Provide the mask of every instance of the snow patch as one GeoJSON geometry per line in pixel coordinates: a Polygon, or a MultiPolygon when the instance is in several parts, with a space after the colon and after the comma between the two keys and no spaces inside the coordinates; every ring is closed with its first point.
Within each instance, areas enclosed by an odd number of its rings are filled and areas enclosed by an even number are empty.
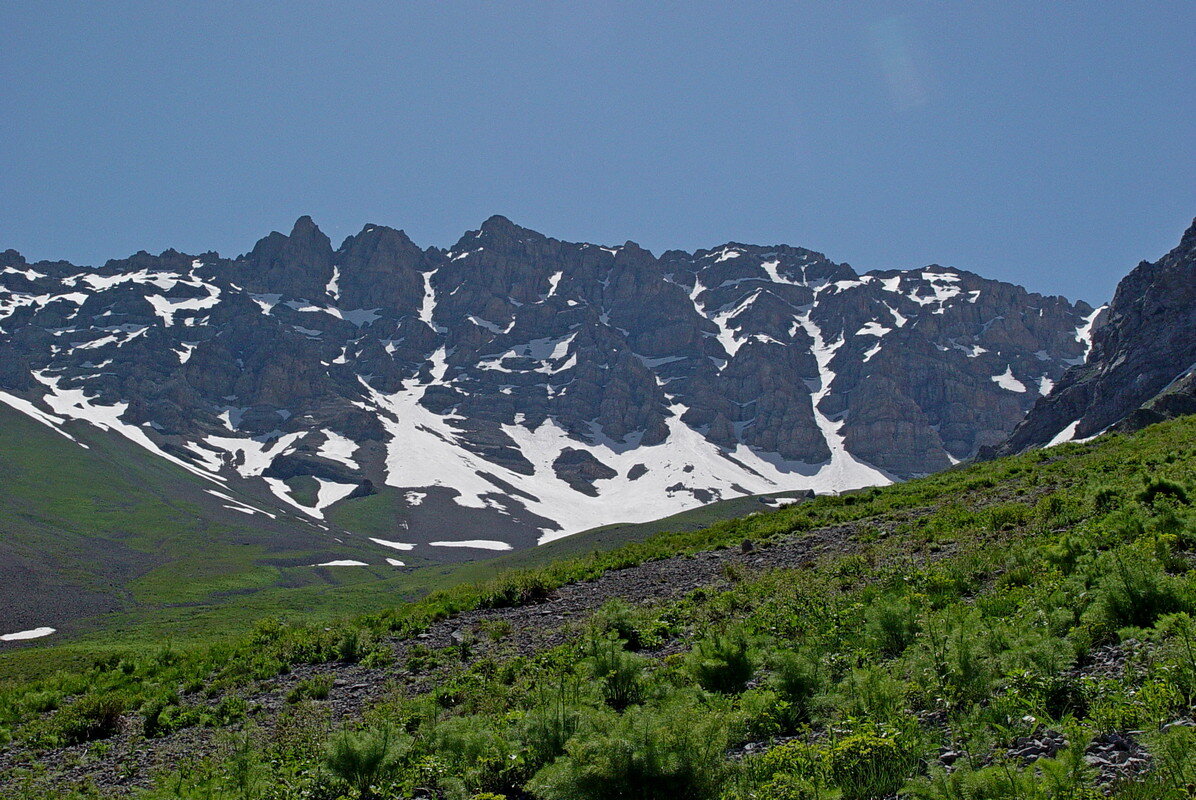
{"type": "Polygon", "coordinates": [[[1047,443],[1044,447],[1051,447],[1073,440],[1081,420],[1078,419],[1066,426],[1047,443]]]}
{"type": "Polygon", "coordinates": [[[1007,366],[1007,370],[999,375],[991,376],[990,379],[1002,388],[1012,392],[1023,393],[1027,391],[1026,386],[1019,381],[1012,373],[1011,366],[1007,366]]]}
{"type": "Polygon", "coordinates": [[[318,455],[345,465],[355,470],[360,468],[357,462],[353,457],[354,453],[359,449],[359,445],[348,437],[329,429],[324,429],[322,432],[326,438],[317,451],[318,455]]]}
{"type": "Polygon", "coordinates": [[[511,545],[505,542],[493,540],[464,540],[460,541],[436,541],[428,543],[431,546],[440,547],[482,549],[498,551],[504,551],[513,549],[511,545]]]}
{"type": "Polygon", "coordinates": [[[549,289],[547,293],[544,297],[545,298],[553,296],[556,292],[561,279],[563,275],[563,271],[557,271],[549,278],[549,289]]]}
{"type": "Polygon", "coordinates": [[[59,426],[65,423],[65,419],[44,412],[25,399],[0,391],[0,401],[8,405],[18,411],[27,415],[50,428],[66,438],[83,446],[88,447],[63,430],[59,426]]]}
{"type": "Polygon", "coordinates": [[[59,388],[60,378],[43,373],[34,373],[34,377],[50,389],[44,400],[55,413],[68,418],[84,420],[103,430],[116,432],[151,452],[207,480],[223,482],[224,478],[205,471],[163,450],[152,441],[140,427],[124,422],[120,418],[128,407],[128,403],[120,403],[110,406],[95,406],[82,390],[59,388]]]}
{"type": "Polygon", "coordinates": [[[1084,351],[1081,357],[1073,359],[1064,359],[1065,363],[1073,366],[1083,364],[1086,360],[1091,351],[1093,327],[1098,316],[1105,310],[1107,306],[1102,305],[1085,318],[1081,325],[1076,328],[1075,335],[1076,341],[1084,345],[1084,351]]]}
{"type": "Polygon", "coordinates": [[[875,321],[871,321],[866,323],[856,332],[855,336],[868,335],[882,337],[891,332],[892,328],[886,328],[875,321]]]}
{"type": "Polygon", "coordinates": [[[334,300],[339,300],[339,285],[340,271],[338,266],[334,266],[332,275],[326,286],[326,293],[334,300]]]}
{"type": "Polygon", "coordinates": [[[52,634],[56,632],[55,628],[43,626],[33,629],[0,635],[0,641],[16,641],[29,640],[44,637],[52,634]]]}
{"type": "Polygon", "coordinates": [[[221,292],[218,287],[201,284],[210,291],[207,297],[174,300],[158,294],[148,295],[145,298],[153,308],[156,315],[162,318],[165,327],[173,327],[175,315],[182,311],[198,311],[211,308],[218,304],[221,292]]]}
{"type": "Polygon", "coordinates": [[[409,551],[414,549],[415,545],[411,544],[371,537],[369,537],[370,541],[380,545],[402,551],[409,551]]]}

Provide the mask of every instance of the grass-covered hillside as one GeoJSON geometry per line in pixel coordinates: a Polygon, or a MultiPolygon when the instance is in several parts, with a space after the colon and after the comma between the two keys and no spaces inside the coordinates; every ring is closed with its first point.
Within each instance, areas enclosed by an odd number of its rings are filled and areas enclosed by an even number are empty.
{"type": "MultiPolygon", "coordinates": [[[[0,634],[48,626],[57,629],[53,637],[33,644],[0,641],[0,661],[8,649],[55,646],[55,658],[85,656],[134,640],[157,641],[165,629],[175,643],[206,642],[243,631],[261,618],[300,611],[306,620],[324,620],[383,609],[441,586],[492,576],[509,565],[524,566],[603,549],[662,530],[693,529],[765,507],[757,497],[738,498],[685,512],[653,523],[608,526],[482,564],[433,562],[419,553],[398,553],[372,543],[368,538],[408,539],[391,488],[385,487],[376,495],[337,503],[325,524],[252,493],[250,484],[211,482],[151,453],[121,436],[81,423],[66,424],[76,443],[0,402],[0,634]],[[366,560],[370,566],[349,568],[312,566],[337,559],[366,560]],[[399,569],[383,561],[379,554],[401,556],[406,566],[399,569]]],[[[445,550],[446,558],[470,557],[461,551],[445,550]]],[[[45,654],[17,656],[44,664],[45,654]]],[[[0,676],[10,671],[0,662],[0,676]]]]}
{"type": "Polygon", "coordinates": [[[296,612],[207,646],[172,646],[167,629],[154,645],[79,648],[61,672],[29,650],[3,657],[8,680],[0,692],[0,795],[16,797],[269,798],[485,798],[713,800],[918,797],[939,800],[1192,797],[1196,769],[1196,417],[964,468],[891,487],[755,514],[695,531],[659,534],[621,547],[457,585],[384,611],[331,623],[304,623],[296,612]]]}

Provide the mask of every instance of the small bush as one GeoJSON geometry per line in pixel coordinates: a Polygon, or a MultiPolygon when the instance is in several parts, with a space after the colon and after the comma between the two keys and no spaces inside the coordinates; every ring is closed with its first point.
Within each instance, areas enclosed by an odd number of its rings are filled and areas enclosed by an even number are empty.
{"type": "Polygon", "coordinates": [[[872,800],[894,794],[904,785],[914,765],[914,760],[899,744],[894,738],[873,733],[861,733],[847,737],[833,746],[828,754],[831,779],[841,789],[843,800],[872,800]]]}
{"type": "Polygon", "coordinates": [[[564,753],[566,745],[580,728],[582,715],[578,700],[578,685],[563,676],[559,684],[541,695],[538,702],[526,715],[523,722],[522,738],[528,750],[528,757],[533,770],[551,762],[564,753]]]}
{"type": "Polygon", "coordinates": [[[1145,504],[1154,504],[1158,499],[1169,498],[1181,504],[1188,504],[1188,496],[1186,488],[1180,483],[1162,478],[1156,478],[1147,480],[1142,491],[1138,495],[1138,499],[1145,504]]]}
{"type": "Polygon", "coordinates": [[[627,602],[620,599],[616,599],[607,602],[594,614],[593,621],[596,630],[603,635],[610,634],[623,641],[627,650],[638,651],[644,644],[635,616],[635,612],[627,602]]]}
{"type": "Polygon", "coordinates": [[[746,759],[743,766],[743,770],[750,784],[762,787],[783,776],[796,779],[812,787],[819,788],[825,786],[827,778],[825,753],[817,747],[800,740],[794,740],[772,748],[762,754],[746,759]]]}
{"type": "Polygon", "coordinates": [[[1123,497],[1121,493],[1116,487],[1104,486],[1098,488],[1093,495],[1093,505],[1096,512],[1101,514],[1108,513],[1118,508],[1123,501],[1123,497]]]}
{"type": "Polygon", "coordinates": [[[534,573],[521,572],[499,580],[484,590],[478,602],[479,608],[500,608],[522,606],[546,599],[554,585],[545,576],[534,573]]]}
{"type": "Polygon", "coordinates": [[[640,800],[715,800],[726,777],[724,754],[727,743],[727,726],[722,718],[708,709],[677,706],[659,710],[634,707],[619,715],[610,714],[594,721],[569,742],[564,756],[538,773],[529,786],[532,792],[545,800],[611,800],[615,798],[636,798],[640,800]]]}
{"type": "Polygon", "coordinates": [[[453,717],[437,725],[432,736],[435,756],[447,767],[447,773],[439,785],[455,795],[503,790],[516,787],[528,778],[519,754],[519,746],[501,726],[485,716],[474,715],[453,717]]]}
{"type": "Polygon", "coordinates": [[[1181,581],[1165,573],[1156,562],[1146,559],[1116,554],[1113,558],[1109,571],[1099,582],[1099,607],[1107,624],[1113,628],[1132,627],[1148,628],[1162,615],[1186,610],[1181,581]]]}
{"type": "Polygon", "coordinates": [[[752,741],[768,739],[794,730],[789,703],[782,699],[777,692],[766,689],[750,689],[737,696],[735,703],[738,721],[735,731],[740,739],[752,741]]]}
{"type": "Polygon", "coordinates": [[[760,800],[819,800],[823,793],[807,780],[792,775],[782,774],[776,776],[763,785],[754,793],[754,797],[760,800]]]}
{"type": "Polygon", "coordinates": [[[23,712],[29,714],[40,714],[55,710],[58,708],[63,698],[61,692],[50,690],[28,692],[22,699],[20,705],[23,712]]]}
{"type": "Polygon", "coordinates": [[[865,635],[872,648],[887,659],[898,656],[913,643],[921,629],[920,616],[922,603],[909,596],[879,598],[868,609],[865,615],[865,635]]]}
{"type": "Polygon", "coordinates": [[[1046,560],[1058,568],[1063,575],[1071,575],[1075,570],[1082,557],[1091,550],[1092,546],[1081,537],[1071,534],[1064,534],[1053,544],[1044,546],[1041,551],[1046,560]]]}
{"type": "Polygon", "coordinates": [[[897,721],[904,718],[907,704],[907,685],[890,675],[883,668],[874,668],[853,669],[839,686],[839,705],[843,714],[849,717],[873,720],[879,722],[897,721]]]}
{"type": "Polygon", "coordinates": [[[605,703],[615,710],[622,710],[631,705],[642,702],[644,690],[644,673],[648,662],[642,657],[624,650],[622,641],[614,638],[593,636],[590,643],[590,657],[589,666],[592,677],[598,681],[601,694],[605,703]]]}
{"type": "Polygon", "coordinates": [[[512,633],[513,628],[509,620],[504,619],[484,620],[479,626],[483,633],[493,642],[497,642],[506,638],[512,633]]]}
{"type": "Polygon", "coordinates": [[[1030,510],[1025,506],[1018,504],[1003,504],[990,507],[987,512],[989,529],[995,532],[1013,529],[1025,524],[1030,516],[1030,510]]]}
{"type": "Polygon", "coordinates": [[[1008,800],[1012,798],[1039,799],[1032,774],[1019,772],[1013,765],[1005,764],[975,770],[965,764],[950,773],[938,768],[922,783],[914,787],[913,796],[926,800],[1008,800]]]}
{"type": "Polygon", "coordinates": [[[325,765],[334,776],[354,789],[360,798],[373,798],[375,784],[386,778],[393,771],[408,743],[394,736],[388,728],[356,732],[343,731],[332,738],[327,747],[324,760],[325,765]]]}
{"type": "Polygon", "coordinates": [[[299,681],[288,693],[286,699],[288,703],[296,703],[305,699],[320,700],[327,699],[335,680],[331,674],[321,674],[299,681]]]}
{"type": "Polygon", "coordinates": [[[790,728],[809,720],[813,711],[815,698],[824,687],[825,676],[817,657],[809,654],[790,651],[781,651],[773,654],[769,660],[772,673],[770,684],[779,695],[788,705],[790,728]]]}
{"type": "Polygon", "coordinates": [[[699,642],[687,660],[687,667],[700,686],[708,691],[723,693],[737,693],[743,690],[755,674],[755,661],[750,641],[741,631],[736,631],[724,634],[717,633],[699,642]]]}
{"type": "Polygon", "coordinates": [[[113,693],[101,694],[87,694],[60,710],[54,718],[52,728],[66,744],[73,744],[110,737],[118,730],[121,716],[126,709],[126,701],[123,696],[113,693]]]}
{"type": "Polygon", "coordinates": [[[925,634],[921,639],[923,662],[938,684],[940,696],[950,707],[959,708],[978,701],[989,695],[999,672],[999,666],[991,656],[989,649],[990,629],[973,609],[960,609],[928,622],[925,634]]]}

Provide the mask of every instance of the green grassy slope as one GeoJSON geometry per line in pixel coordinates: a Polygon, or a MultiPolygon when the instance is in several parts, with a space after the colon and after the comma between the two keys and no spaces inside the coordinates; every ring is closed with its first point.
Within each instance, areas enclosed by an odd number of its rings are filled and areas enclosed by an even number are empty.
{"type": "MultiPolygon", "coordinates": [[[[1184,798],[1196,775],[1196,734],[1173,722],[1196,713],[1196,417],[960,469],[907,483],[719,523],[701,530],[660,534],[617,548],[442,591],[385,612],[338,622],[269,624],[211,647],[177,650],[134,646],[51,676],[10,682],[0,693],[0,720],[16,754],[8,779],[24,773],[20,758],[51,771],[63,756],[54,747],[66,741],[109,738],[109,705],[150,738],[120,738],[122,748],[176,747],[175,732],[199,725],[249,727],[233,751],[216,739],[185,738],[194,760],[157,781],[148,797],[238,797],[251,773],[260,797],[333,796],[346,791],[344,764],[387,735],[393,769],[367,775],[382,797],[471,797],[486,791],[510,798],[690,797],[694,800],[864,800],[896,793],[939,800],[998,798],[1184,798]],[[802,541],[819,542],[803,556],[756,568],[755,554],[728,556],[704,588],[637,607],[607,606],[580,590],[570,619],[525,608],[565,585],[619,570],[615,583],[651,599],[653,576],[695,573],[706,560],[685,555],[736,546],[746,537],[765,553],[801,552],[802,541]],[[1098,756],[1120,740],[1154,769],[1102,769],[1098,756]],[[353,706],[351,688],[333,681],[342,674],[359,687],[398,682],[364,706],[353,706]],[[326,758],[325,746],[339,725],[366,732],[341,741],[344,759],[326,758]],[[1037,762],[1019,754],[1030,740],[1055,742],[1037,762]],[[461,622],[441,622],[473,609],[466,640],[451,637],[461,622]],[[355,710],[333,724],[332,708],[355,710]]],[[[40,785],[32,771],[25,796],[74,796],[50,774],[40,785]]],[[[15,659],[7,663],[10,675],[29,668],[15,659]]]]}
{"type": "MultiPolygon", "coordinates": [[[[242,629],[257,619],[301,608],[309,616],[327,619],[391,607],[396,601],[446,586],[490,576],[513,566],[533,566],[638,540],[662,530],[690,530],[765,507],[752,497],[726,501],[643,525],[615,525],[488,561],[423,565],[409,555],[403,557],[418,569],[398,571],[385,565],[349,569],[313,568],[309,565],[337,558],[361,558],[362,537],[394,538],[407,513],[396,492],[386,487],[374,496],[339,504],[329,513],[330,524],[359,534],[340,543],[301,517],[279,514],[276,520],[229,510],[205,489],[232,493],[155,456],[121,437],[77,423],[69,428],[87,450],[10,408],[0,407],[0,634],[47,625],[59,630],[54,639],[24,644],[0,644],[0,650],[51,645],[62,640],[90,643],[156,639],[165,628],[179,641],[206,639],[242,629]]],[[[375,547],[364,556],[372,563],[379,559],[375,547]]]]}
{"type": "Polygon", "coordinates": [[[0,406],[0,571],[0,622],[5,632],[44,625],[58,628],[64,636],[82,633],[101,622],[162,608],[180,610],[202,603],[220,603],[223,598],[283,585],[327,585],[327,576],[303,576],[305,565],[343,553],[346,549],[307,521],[280,515],[275,519],[232,511],[205,490],[211,488],[236,495],[236,490],[213,484],[147,452],[129,441],[80,424],[69,428],[87,450],[5,406],[0,406]]]}

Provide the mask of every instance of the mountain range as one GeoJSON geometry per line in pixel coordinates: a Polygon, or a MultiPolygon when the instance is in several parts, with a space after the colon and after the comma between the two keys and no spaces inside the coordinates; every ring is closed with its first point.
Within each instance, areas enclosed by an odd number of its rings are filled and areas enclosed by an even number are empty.
{"type": "Polygon", "coordinates": [[[378,559],[414,548],[445,558],[535,544],[607,523],[645,521],[719,499],[797,489],[835,492],[932,473],[1002,443],[1031,407],[1087,355],[1101,312],[1088,306],[941,266],[862,273],[805,248],[728,243],[711,249],[655,255],[631,242],[612,247],[559,241],[495,216],[447,249],[417,247],[401,230],[370,224],[335,248],[309,217],[301,217],[289,234],[270,233],[242,257],[145,251],[92,269],[61,262],[29,263],[14,250],[0,255],[0,400],[70,439],[77,422],[114,433],[196,475],[223,507],[259,520],[292,516],[339,540],[363,532],[328,516],[359,503],[370,518],[378,559]]]}

